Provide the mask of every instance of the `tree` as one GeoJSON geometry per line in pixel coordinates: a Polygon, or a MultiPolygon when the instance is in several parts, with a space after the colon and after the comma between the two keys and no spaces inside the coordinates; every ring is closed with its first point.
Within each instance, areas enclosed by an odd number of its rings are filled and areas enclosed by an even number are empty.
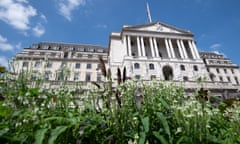
{"type": "Polygon", "coordinates": [[[2,74],[7,72],[6,67],[2,66],[0,66],[0,74],[2,74]]]}

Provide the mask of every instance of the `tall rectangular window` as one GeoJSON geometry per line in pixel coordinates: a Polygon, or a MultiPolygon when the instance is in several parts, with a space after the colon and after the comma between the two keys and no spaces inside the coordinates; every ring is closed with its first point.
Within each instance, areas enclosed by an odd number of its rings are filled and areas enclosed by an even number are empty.
{"type": "Polygon", "coordinates": [[[28,67],[28,62],[23,62],[23,67],[28,67]]]}
{"type": "Polygon", "coordinates": [[[77,81],[79,80],[79,75],[81,74],[77,73],[74,73],[74,80],[77,81]]]}
{"type": "Polygon", "coordinates": [[[52,67],[52,63],[50,62],[47,63],[47,68],[51,68],[52,67]]]}
{"type": "Polygon", "coordinates": [[[80,63],[76,63],[75,66],[76,69],[80,69],[80,65],[81,67],[80,63]]]}
{"type": "Polygon", "coordinates": [[[91,74],[90,73],[86,73],[85,80],[86,82],[90,82],[91,80],[91,74]]]}
{"type": "Polygon", "coordinates": [[[35,67],[38,68],[40,67],[40,61],[36,61],[35,63],[35,67]]]}
{"type": "Polygon", "coordinates": [[[91,64],[87,64],[86,68],[89,69],[91,69],[92,65],[91,64]]]}
{"type": "Polygon", "coordinates": [[[100,83],[101,81],[101,74],[99,74],[101,73],[97,74],[97,82],[100,83]]]}

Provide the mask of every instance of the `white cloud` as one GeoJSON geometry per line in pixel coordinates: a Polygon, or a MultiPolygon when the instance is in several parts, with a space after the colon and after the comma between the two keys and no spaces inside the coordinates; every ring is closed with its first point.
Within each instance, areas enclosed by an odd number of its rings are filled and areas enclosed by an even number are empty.
{"type": "Polygon", "coordinates": [[[72,11],[77,9],[80,5],[81,6],[85,5],[86,1],[87,0],[59,0],[59,11],[61,15],[65,17],[68,21],[71,21],[72,19],[72,11]]]}
{"type": "Polygon", "coordinates": [[[8,68],[8,61],[6,57],[4,56],[0,56],[0,65],[2,66],[6,66],[4,67],[8,68]]]}
{"type": "Polygon", "coordinates": [[[216,50],[218,50],[221,46],[222,48],[222,45],[218,43],[214,44],[213,43],[210,47],[211,49],[216,50]]]}
{"type": "Polygon", "coordinates": [[[47,22],[47,19],[45,15],[43,14],[41,14],[40,17],[44,22],[47,22]]]}
{"type": "Polygon", "coordinates": [[[1,34],[0,36],[0,50],[3,51],[11,51],[15,48],[10,44],[9,45],[7,38],[4,38],[1,34]]]}
{"type": "Polygon", "coordinates": [[[38,37],[42,36],[45,32],[45,28],[39,23],[33,28],[33,34],[37,37],[38,37]]]}
{"type": "Polygon", "coordinates": [[[46,23],[47,21],[47,19],[45,15],[41,13],[39,14],[37,13],[37,9],[36,9],[29,4],[28,0],[0,0],[0,19],[9,25],[18,30],[20,30],[20,33],[24,35],[25,36],[29,36],[29,33],[33,33],[33,35],[38,37],[42,36],[45,32],[44,26],[40,23],[46,23]],[[38,19],[36,22],[30,19],[35,17],[39,18],[38,19]],[[32,26],[36,25],[35,26],[35,27],[32,26]]]}
{"type": "Polygon", "coordinates": [[[16,29],[21,30],[25,30],[29,29],[30,19],[32,17],[36,16],[37,14],[37,10],[30,5],[28,3],[26,0],[1,0],[0,3],[0,20],[1,20],[12,26],[16,29]]]}

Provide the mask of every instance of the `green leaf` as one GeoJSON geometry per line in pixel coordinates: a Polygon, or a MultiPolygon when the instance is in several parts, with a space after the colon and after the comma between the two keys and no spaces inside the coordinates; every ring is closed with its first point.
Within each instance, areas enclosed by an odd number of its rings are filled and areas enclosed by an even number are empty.
{"type": "Polygon", "coordinates": [[[160,98],[159,98],[161,103],[163,106],[164,107],[168,109],[169,109],[170,106],[169,105],[164,99],[160,98]]]}
{"type": "Polygon", "coordinates": [[[48,130],[47,128],[43,129],[40,129],[36,131],[35,136],[35,140],[34,144],[42,144],[45,137],[45,135],[48,130]]]}
{"type": "Polygon", "coordinates": [[[0,130],[0,136],[2,136],[9,131],[9,127],[8,129],[7,127],[0,130]]]}
{"type": "Polygon", "coordinates": [[[142,132],[140,133],[139,144],[144,144],[145,142],[146,136],[145,132],[142,132]]]}
{"type": "Polygon", "coordinates": [[[165,116],[163,115],[165,114],[163,114],[159,112],[158,111],[157,115],[159,119],[160,119],[164,129],[167,134],[168,134],[169,138],[171,137],[170,129],[168,123],[168,122],[165,116]]]}
{"type": "Polygon", "coordinates": [[[147,133],[149,130],[149,117],[144,117],[146,118],[141,118],[142,123],[145,131],[147,133]]]}
{"type": "Polygon", "coordinates": [[[168,144],[167,140],[157,132],[155,130],[153,133],[156,138],[163,144],[168,144]]]}
{"type": "Polygon", "coordinates": [[[54,144],[54,143],[58,136],[68,128],[68,126],[59,126],[57,127],[51,131],[51,136],[48,142],[50,144],[54,144]]]}

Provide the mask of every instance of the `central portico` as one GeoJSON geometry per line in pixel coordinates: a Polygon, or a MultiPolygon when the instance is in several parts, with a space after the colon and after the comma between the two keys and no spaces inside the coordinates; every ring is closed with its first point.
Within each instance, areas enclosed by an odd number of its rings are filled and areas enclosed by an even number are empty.
{"type": "Polygon", "coordinates": [[[109,51],[110,55],[109,57],[110,67],[112,68],[112,72],[116,71],[116,67],[123,68],[125,65],[128,71],[128,76],[138,78],[140,77],[145,80],[150,80],[153,78],[159,78],[165,80],[170,80],[170,79],[179,81],[190,80],[195,80],[200,77],[203,77],[203,75],[206,71],[203,63],[200,57],[193,37],[193,33],[187,30],[182,30],[178,28],[162,23],[158,22],[154,22],[141,25],[130,26],[124,25],[121,32],[115,32],[111,33],[110,37],[109,46],[109,51]]]}

